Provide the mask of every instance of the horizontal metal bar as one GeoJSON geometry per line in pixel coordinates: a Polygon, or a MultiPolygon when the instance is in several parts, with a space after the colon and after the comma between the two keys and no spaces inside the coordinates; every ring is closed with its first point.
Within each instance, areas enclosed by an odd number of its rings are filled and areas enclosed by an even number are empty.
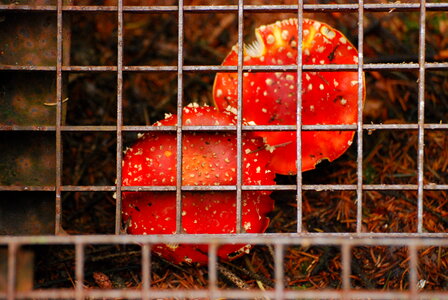
{"type": "MultiPolygon", "coordinates": [[[[418,189],[418,185],[410,184],[367,184],[362,186],[362,189],[366,191],[392,191],[401,190],[414,191],[418,189]]],[[[315,184],[311,185],[305,184],[301,186],[303,190],[312,191],[355,191],[358,185],[336,184],[315,184]]],[[[61,191],[68,192],[116,192],[116,186],[79,186],[65,185],[61,187],[61,191]]],[[[293,191],[297,189],[297,185],[242,185],[242,191],[283,191],[288,190],[293,191]]],[[[50,192],[55,191],[55,186],[0,186],[0,191],[29,191],[50,192]]],[[[232,185],[220,186],[182,186],[181,191],[235,191],[236,187],[232,185]]],[[[176,186],[123,186],[121,191],[176,191],[176,186]]],[[[437,184],[431,183],[423,186],[424,190],[443,191],[448,190],[448,185],[444,184],[437,184]]]]}
{"type": "MultiPolygon", "coordinates": [[[[411,62],[405,62],[401,63],[368,63],[363,65],[363,71],[386,70],[419,70],[419,64],[411,62]]],[[[297,65],[268,65],[256,66],[246,65],[242,67],[244,72],[292,72],[297,71],[297,65]]],[[[182,70],[188,72],[237,72],[237,66],[203,65],[201,66],[193,65],[182,66],[182,70]]],[[[337,64],[315,65],[311,65],[303,64],[303,71],[357,71],[357,65],[341,65],[337,64]]],[[[62,66],[62,72],[117,72],[117,66],[62,66]]],[[[123,72],[177,72],[178,66],[123,66],[123,72]]],[[[14,65],[0,65],[0,71],[55,71],[57,67],[53,66],[14,65]]],[[[448,62],[428,62],[424,64],[425,68],[435,70],[442,70],[448,68],[448,62]]]]}
{"type": "MultiPolygon", "coordinates": [[[[367,3],[363,5],[365,11],[379,12],[400,11],[418,11],[420,7],[420,3],[404,3],[397,2],[393,3],[367,3]]],[[[344,12],[356,12],[359,8],[359,4],[304,4],[303,9],[304,13],[311,12],[339,11],[344,12]]],[[[184,6],[182,10],[186,13],[208,13],[213,12],[226,13],[238,13],[238,5],[202,5],[200,6],[184,6]]],[[[267,12],[271,13],[276,12],[285,12],[296,13],[298,9],[298,5],[243,5],[243,11],[257,13],[267,12]]],[[[134,13],[178,13],[178,6],[123,6],[123,12],[134,13]]],[[[84,6],[82,5],[74,6],[64,5],[61,10],[68,12],[118,12],[118,6],[84,6]]],[[[9,5],[0,5],[0,10],[19,11],[56,11],[58,7],[49,5],[19,5],[11,4],[9,5]]],[[[448,3],[425,3],[426,10],[433,11],[442,11],[448,9],[448,3]]]]}
{"type": "MultiPolygon", "coordinates": [[[[61,126],[61,132],[115,132],[118,127],[111,125],[77,125],[67,126],[61,126]]],[[[362,129],[371,131],[374,130],[418,130],[418,124],[364,124],[362,129]]],[[[296,131],[296,125],[242,125],[242,131],[296,131]]],[[[52,132],[56,130],[54,126],[31,126],[9,125],[0,125],[0,131],[33,131],[52,132]]],[[[176,126],[140,126],[126,125],[122,127],[122,131],[129,132],[171,131],[176,132],[176,126]]],[[[302,125],[302,130],[308,131],[357,130],[356,125],[329,125],[302,125]]],[[[232,131],[236,130],[236,126],[182,126],[182,131],[232,131]]],[[[448,124],[433,123],[429,124],[424,124],[423,128],[427,130],[448,130],[448,124]]]]}
{"type": "Polygon", "coordinates": [[[161,235],[78,235],[56,236],[0,236],[0,245],[40,245],[45,244],[49,245],[62,244],[133,244],[180,243],[206,244],[212,241],[217,244],[242,243],[276,245],[334,245],[367,246],[371,245],[378,246],[401,246],[414,245],[418,247],[433,246],[448,247],[448,233],[374,233],[303,233],[254,233],[249,234],[245,233],[235,234],[183,234],[161,235]]]}
{"type": "MultiPolygon", "coordinates": [[[[374,63],[370,64],[364,64],[363,71],[384,70],[418,70],[418,64],[412,63],[393,64],[383,63],[374,63]]],[[[295,65],[264,65],[262,66],[244,66],[243,69],[246,72],[292,72],[298,69],[295,65]]],[[[303,71],[356,71],[356,65],[339,65],[331,64],[329,65],[304,65],[303,71]]],[[[187,72],[236,72],[236,66],[222,66],[208,65],[206,66],[184,66],[183,70],[187,72]]],[[[123,68],[123,72],[177,72],[177,66],[135,66],[133,67],[127,66],[123,68]]],[[[76,66],[61,67],[63,72],[117,72],[116,66],[88,66],[84,67],[76,66]]],[[[55,71],[55,67],[51,66],[14,65],[0,65],[0,71],[55,71]]],[[[428,69],[437,70],[448,69],[448,63],[439,62],[437,63],[426,63],[425,65],[428,69]]]]}
{"type": "MultiPolygon", "coordinates": [[[[337,290],[299,290],[285,289],[281,295],[286,299],[344,299],[348,297],[352,298],[367,299],[410,299],[411,295],[409,291],[362,290],[351,290],[347,291],[337,290]]],[[[226,289],[218,290],[214,289],[213,295],[218,298],[245,299],[253,298],[274,299],[276,295],[274,290],[263,290],[249,289],[245,290],[235,289],[226,289]]],[[[210,298],[210,290],[206,289],[151,289],[148,296],[152,298],[210,298]]],[[[111,290],[103,289],[85,289],[83,295],[89,298],[109,298],[113,299],[128,298],[138,299],[142,297],[143,291],[136,289],[115,289],[111,290]]],[[[17,292],[15,299],[27,299],[31,298],[36,299],[74,298],[76,294],[75,289],[50,289],[48,290],[36,290],[25,292],[17,292]]],[[[448,291],[432,291],[418,293],[419,299],[445,299],[448,295],[448,291]]],[[[6,297],[6,293],[0,293],[0,297],[6,297]]]]}

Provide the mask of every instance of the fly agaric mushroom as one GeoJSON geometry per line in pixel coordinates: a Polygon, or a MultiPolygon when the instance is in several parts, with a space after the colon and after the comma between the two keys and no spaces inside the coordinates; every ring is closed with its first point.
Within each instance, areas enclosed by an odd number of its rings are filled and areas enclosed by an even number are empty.
{"type": "MultiPolygon", "coordinates": [[[[331,124],[355,124],[357,120],[358,100],[358,73],[352,71],[336,72],[317,72],[302,72],[302,125],[331,124]]],[[[248,121],[252,121],[259,125],[296,125],[297,87],[297,72],[278,72],[272,73],[260,72],[244,73],[243,82],[243,118],[248,121]]],[[[297,65],[298,41],[297,29],[298,23],[296,19],[290,19],[257,28],[255,32],[257,40],[244,48],[244,65],[297,65]]],[[[305,18],[303,25],[302,60],[304,64],[358,64],[358,52],[342,33],[326,24],[305,18]]],[[[325,158],[331,161],[342,155],[352,143],[354,131],[302,131],[302,171],[314,169],[316,164],[325,158]]],[[[277,174],[296,174],[297,147],[296,142],[296,132],[257,132],[274,151],[270,166],[277,174]]],[[[212,94],[216,105],[220,110],[237,108],[237,73],[217,73],[212,94]]],[[[236,45],[224,60],[223,65],[237,65],[238,57],[236,45]]]]}
{"type": "MultiPolygon", "coordinates": [[[[194,132],[184,131],[182,143],[182,185],[236,185],[236,134],[228,132],[194,132]]],[[[167,186],[176,184],[176,176],[177,150],[175,133],[155,131],[141,135],[136,143],[127,150],[123,161],[122,186],[167,186]]],[[[148,234],[175,233],[175,195],[168,193],[136,192],[123,192],[123,219],[129,221],[128,232],[135,234],[148,234]],[[155,216],[167,216],[163,220],[155,216]]],[[[194,216],[195,220],[190,222],[187,216],[183,225],[184,232],[193,233],[197,230],[204,230],[200,233],[229,233],[234,231],[235,221],[231,221],[231,212],[235,218],[235,193],[217,192],[215,193],[195,193],[192,197],[188,192],[183,195],[183,211],[189,216],[194,216]],[[210,207],[204,211],[199,209],[205,208],[210,207]],[[220,213],[216,216],[215,211],[220,213]]],[[[243,185],[274,185],[274,174],[267,167],[272,155],[264,146],[261,138],[245,133],[242,139],[243,185]]],[[[248,232],[263,232],[267,225],[263,212],[272,210],[272,201],[266,191],[242,191],[243,209],[243,227],[248,232]]],[[[189,105],[183,109],[183,124],[192,126],[201,125],[235,125],[235,116],[228,112],[220,112],[212,107],[200,107],[196,105],[189,105]]],[[[188,245],[180,248],[187,247],[190,254],[185,255],[186,251],[164,255],[161,249],[171,249],[174,247],[158,245],[159,253],[179,263],[179,254],[189,258],[183,262],[202,262],[196,252],[207,247],[188,245]]],[[[157,122],[154,126],[167,126],[176,125],[177,115],[168,115],[164,120],[157,122]]],[[[248,249],[248,246],[232,245],[223,257],[229,257],[234,252],[242,248],[248,249]]]]}
{"type": "MultiPolygon", "coordinates": [[[[209,234],[236,233],[236,198],[234,192],[223,192],[186,192],[182,194],[182,225],[185,233],[194,234],[209,234]]],[[[126,205],[123,205],[123,219],[129,222],[128,233],[133,234],[172,234],[176,232],[176,194],[169,192],[136,192],[127,193],[125,199],[126,205]]],[[[264,232],[269,224],[269,218],[265,215],[273,210],[273,200],[267,195],[254,191],[245,191],[242,206],[242,223],[246,232],[251,233],[264,232]]],[[[152,247],[154,253],[176,264],[184,263],[206,265],[208,261],[208,246],[201,244],[157,244],[152,247]]],[[[232,260],[242,255],[250,250],[251,246],[242,244],[230,244],[219,247],[217,254],[222,260],[232,260]]]]}
{"type": "MultiPolygon", "coordinates": [[[[237,177],[236,168],[236,155],[237,151],[236,134],[232,132],[191,132],[185,131],[183,135],[182,148],[182,185],[235,185],[237,177]]],[[[156,132],[144,133],[131,148],[127,149],[123,164],[122,175],[124,186],[141,185],[151,186],[176,185],[176,165],[177,159],[176,134],[171,132],[156,132]]],[[[273,185],[275,175],[267,166],[273,155],[265,149],[261,138],[253,136],[249,133],[244,133],[242,140],[242,151],[243,157],[242,176],[244,185],[273,185]]],[[[228,112],[219,112],[214,107],[190,105],[183,109],[183,124],[192,126],[207,125],[234,125],[236,116],[228,112]]],[[[157,122],[155,126],[172,126],[177,124],[177,115],[168,115],[164,120],[157,122]]]]}

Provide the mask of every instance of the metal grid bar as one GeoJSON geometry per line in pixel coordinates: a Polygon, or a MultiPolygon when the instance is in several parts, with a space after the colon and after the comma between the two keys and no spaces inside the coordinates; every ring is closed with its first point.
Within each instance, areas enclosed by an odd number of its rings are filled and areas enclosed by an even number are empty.
{"type": "MultiPolygon", "coordinates": [[[[363,68],[364,71],[385,70],[419,70],[421,64],[412,62],[406,62],[402,63],[366,63],[363,68]]],[[[197,65],[185,65],[180,69],[187,72],[235,72],[239,69],[235,66],[197,65]]],[[[266,65],[260,66],[244,65],[242,68],[244,72],[248,71],[255,72],[264,72],[289,71],[293,72],[297,71],[297,66],[291,65],[266,65]]],[[[304,64],[302,70],[305,71],[355,71],[359,68],[355,65],[333,64],[329,65],[310,65],[304,64]]],[[[179,68],[176,66],[123,66],[122,71],[125,72],[177,72],[179,68]]],[[[62,72],[117,72],[117,66],[62,66],[62,72]]],[[[0,71],[22,71],[47,72],[56,71],[56,67],[52,66],[12,65],[0,65],[0,71]]],[[[448,62],[424,62],[425,69],[438,70],[445,70],[448,66],[448,62]]]]}
{"type": "MultiPolygon", "coordinates": [[[[60,126],[61,132],[116,132],[117,126],[102,125],[70,126],[60,126]]],[[[418,130],[419,124],[363,124],[361,129],[370,131],[377,130],[418,130]]],[[[242,125],[242,131],[294,131],[298,128],[294,125],[242,125]]],[[[56,131],[56,126],[31,126],[9,125],[0,125],[0,131],[25,131],[52,132],[56,131]]],[[[335,125],[327,124],[325,125],[302,125],[300,130],[305,131],[323,130],[331,131],[336,130],[347,131],[356,130],[358,125],[335,125]]],[[[121,126],[123,132],[142,132],[165,131],[176,131],[176,126],[121,126]]],[[[236,126],[183,126],[183,131],[232,131],[236,130],[236,126]]],[[[426,123],[420,126],[426,130],[448,130],[448,124],[432,123],[426,123]]]]}
{"type": "Polygon", "coordinates": [[[6,292],[7,300],[13,300],[15,296],[16,273],[16,267],[17,247],[18,249],[17,244],[12,244],[8,245],[8,267],[7,280],[8,278],[7,284],[7,288],[6,292]]]}
{"type": "Polygon", "coordinates": [[[426,10],[425,6],[426,0],[420,0],[421,7],[420,8],[419,31],[419,66],[418,99],[418,123],[419,127],[418,132],[418,159],[417,163],[418,181],[417,211],[417,232],[421,233],[423,230],[423,201],[424,161],[424,118],[425,96],[425,48],[426,14],[426,10]]]}
{"type": "Polygon", "coordinates": [[[236,174],[237,178],[236,183],[236,232],[241,234],[242,230],[242,193],[241,189],[242,183],[242,121],[243,101],[242,102],[243,94],[243,54],[244,56],[243,49],[244,44],[243,39],[243,34],[244,26],[243,28],[244,21],[243,17],[244,17],[243,11],[244,1],[240,0],[238,2],[238,39],[237,43],[238,55],[238,67],[237,71],[238,76],[237,83],[237,122],[236,126],[237,152],[237,158],[236,162],[237,170],[236,174]]]}
{"type": "MultiPolygon", "coordinates": [[[[397,191],[401,190],[412,191],[418,191],[418,184],[365,184],[361,186],[363,191],[397,191]]],[[[340,184],[302,184],[301,188],[305,191],[357,191],[358,185],[340,184]]],[[[61,187],[61,191],[66,192],[117,192],[116,186],[75,186],[65,185],[61,187]]],[[[297,185],[242,185],[240,190],[247,191],[293,191],[298,189],[297,185]]],[[[52,192],[56,190],[55,186],[0,186],[0,191],[29,191],[52,192]]],[[[182,186],[180,191],[237,191],[236,186],[226,186],[182,186]]],[[[174,192],[178,189],[174,186],[123,186],[120,191],[170,191],[174,192]]],[[[422,189],[426,190],[441,191],[448,190],[448,184],[424,184],[422,189]]]]}
{"type": "Polygon", "coordinates": [[[358,0],[359,5],[358,14],[358,85],[358,89],[357,134],[357,195],[356,232],[362,232],[362,211],[363,195],[362,191],[363,179],[363,132],[362,128],[363,122],[363,105],[364,83],[363,63],[364,61],[363,51],[364,45],[364,33],[363,29],[364,19],[363,0],[358,0]]]}
{"type": "Polygon", "coordinates": [[[218,263],[217,254],[218,245],[215,243],[211,243],[209,246],[209,252],[208,273],[208,287],[209,293],[208,298],[211,299],[215,299],[216,297],[216,293],[218,289],[217,286],[218,279],[217,268],[218,263]]]}
{"type": "Polygon", "coordinates": [[[284,260],[284,245],[280,244],[276,244],[275,246],[274,244],[274,258],[275,272],[274,276],[275,280],[275,299],[283,299],[285,298],[284,277],[284,270],[283,266],[284,260]]]}
{"type": "MultiPolygon", "coordinates": [[[[0,5],[0,10],[19,11],[56,11],[58,31],[57,65],[45,67],[29,66],[0,66],[0,70],[25,71],[57,71],[57,115],[56,126],[1,126],[0,131],[56,131],[57,173],[55,186],[32,187],[14,186],[0,186],[0,191],[56,191],[56,233],[59,233],[61,208],[60,197],[62,191],[117,191],[116,221],[115,228],[118,235],[121,222],[121,191],[177,191],[177,232],[181,234],[181,192],[195,190],[236,190],[238,195],[237,224],[241,228],[241,190],[296,190],[300,208],[302,190],[351,190],[357,192],[358,205],[356,233],[308,234],[301,232],[301,210],[297,212],[298,229],[296,234],[178,235],[172,236],[96,236],[0,237],[0,245],[8,245],[8,280],[7,299],[34,297],[46,298],[69,297],[80,299],[87,297],[116,297],[149,298],[149,290],[154,297],[252,297],[265,296],[279,298],[354,297],[385,298],[424,297],[448,297],[447,293],[417,293],[417,246],[448,246],[448,233],[422,233],[423,199],[423,190],[448,190],[448,185],[423,184],[423,170],[424,130],[448,130],[448,124],[424,124],[424,77],[426,69],[448,69],[448,63],[429,63],[425,61],[425,11],[443,11],[448,9],[448,3],[427,3],[423,0],[419,3],[366,4],[359,0],[359,4],[304,5],[299,1],[298,5],[277,6],[268,5],[256,6],[246,5],[240,0],[238,5],[222,6],[184,6],[180,0],[178,6],[142,7],[123,6],[123,0],[118,0],[118,6],[65,6],[58,0],[57,6],[36,6],[0,5]],[[301,150],[300,132],[308,130],[358,130],[357,162],[358,180],[356,185],[303,185],[299,174],[296,185],[282,186],[242,186],[241,171],[238,167],[238,184],[234,186],[186,187],[181,184],[181,148],[182,131],[213,130],[232,130],[237,132],[238,146],[238,165],[241,165],[241,135],[244,130],[297,130],[299,155],[301,150]],[[242,126],[241,121],[242,73],[248,71],[296,71],[298,75],[298,85],[301,86],[301,71],[333,70],[337,71],[358,70],[358,80],[362,82],[362,72],[369,70],[419,70],[419,124],[362,124],[362,108],[359,104],[358,125],[301,125],[300,104],[297,109],[298,114],[296,126],[242,126]],[[326,66],[302,65],[299,57],[297,66],[243,66],[242,53],[243,16],[245,12],[297,12],[300,21],[304,12],[341,11],[358,12],[358,37],[359,65],[332,65],[326,66]],[[156,131],[177,131],[178,163],[178,181],[176,187],[121,187],[122,131],[156,131]],[[418,185],[363,185],[362,180],[362,140],[363,130],[419,130],[418,185]],[[155,127],[141,126],[122,126],[122,88],[123,73],[136,71],[155,72],[178,72],[178,126],[155,127]],[[117,13],[118,21],[118,51],[117,66],[62,66],[62,16],[65,11],[99,11],[117,13]],[[61,132],[89,131],[109,131],[117,133],[117,186],[63,186],[61,182],[62,164],[62,151],[61,132]],[[237,126],[182,126],[183,71],[188,72],[202,72],[211,71],[238,72],[238,99],[239,105],[237,126]],[[183,14],[191,12],[238,12],[238,32],[239,64],[234,67],[212,66],[183,66],[183,14]],[[418,63],[396,64],[364,64],[363,53],[363,11],[392,11],[420,11],[420,39],[418,63]],[[62,126],[62,72],[117,72],[117,126],[62,126]],[[177,66],[123,66],[123,13],[142,12],[157,13],[166,12],[179,13],[178,42],[179,49],[177,66]],[[207,290],[169,291],[151,290],[150,285],[150,244],[161,242],[170,243],[210,243],[209,286],[207,290]],[[14,287],[16,274],[15,267],[17,250],[21,245],[63,244],[76,245],[76,289],[22,292],[16,292],[14,287]],[[275,267],[276,285],[274,291],[225,291],[217,289],[217,243],[239,242],[273,245],[275,250],[275,267]],[[84,246],[89,243],[142,243],[143,286],[141,290],[84,290],[82,284],[84,276],[84,246]],[[400,245],[409,247],[410,259],[410,291],[401,292],[353,291],[350,286],[350,248],[357,245],[400,245]],[[289,291],[284,289],[283,278],[284,245],[297,245],[304,244],[323,245],[334,244],[342,247],[342,267],[343,291],[289,291]],[[418,233],[361,233],[362,190],[413,190],[418,192],[418,233]]],[[[358,102],[362,103],[362,85],[358,85],[358,102]]],[[[300,41],[301,37],[301,22],[299,22],[300,41]]],[[[302,99],[298,92],[298,103],[302,99]]],[[[299,158],[298,167],[302,164],[299,158]]]]}
{"type": "Polygon", "coordinates": [[[61,69],[62,63],[62,24],[62,0],[58,0],[57,13],[57,49],[56,82],[56,147],[56,172],[55,183],[56,187],[55,204],[55,234],[59,234],[62,228],[61,223],[62,208],[61,195],[63,161],[62,137],[61,129],[62,121],[62,73],[61,69]]]}
{"type": "Polygon", "coordinates": [[[151,254],[150,249],[151,251],[151,246],[148,244],[143,244],[142,247],[142,293],[141,298],[144,300],[149,300],[150,291],[151,287],[151,254]]]}
{"type": "Polygon", "coordinates": [[[351,249],[350,245],[346,244],[343,244],[342,247],[342,277],[342,287],[344,294],[344,295],[348,295],[351,289],[350,275],[351,271],[351,249]]]}
{"type": "MultiPolygon", "coordinates": [[[[365,11],[384,12],[388,12],[392,9],[399,12],[420,11],[420,3],[404,3],[396,2],[394,3],[365,3],[363,6],[365,11]]],[[[360,4],[303,4],[303,12],[308,13],[327,11],[357,12],[360,4]]],[[[288,12],[293,13],[297,12],[299,5],[243,5],[243,9],[248,12],[273,12],[281,13],[288,12]]],[[[225,13],[234,13],[238,11],[238,5],[214,5],[204,6],[184,6],[183,10],[188,13],[202,13],[214,12],[225,13]]],[[[178,6],[123,6],[123,12],[136,13],[146,12],[151,13],[174,13],[178,12],[178,6]]],[[[45,5],[18,5],[13,4],[9,5],[0,5],[0,10],[21,11],[55,11],[57,6],[45,5]]],[[[85,6],[81,5],[77,6],[63,5],[63,11],[78,12],[96,12],[100,11],[105,12],[117,12],[117,6],[85,6]]],[[[439,11],[448,9],[448,3],[424,3],[425,7],[430,11],[439,11]]]]}
{"type": "Polygon", "coordinates": [[[177,84],[178,85],[177,92],[177,130],[176,135],[177,141],[176,145],[177,149],[176,166],[176,177],[177,175],[176,184],[176,233],[182,233],[182,196],[181,192],[182,182],[182,153],[183,149],[182,144],[182,138],[183,120],[182,116],[183,112],[183,56],[183,43],[184,21],[183,7],[184,5],[182,0],[178,1],[178,61],[177,84]]]}
{"type": "MultiPolygon", "coordinates": [[[[302,93],[296,92],[297,98],[296,116],[297,114],[296,123],[296,129],[297,159],[296,166],[297,170],[303,170],[302,169],[302,132],[303,128],[302,121],[302,93]]],[[[298,233],[302,232],[302,217],[303,213],[302,208],[303,199],[302,192],[303,187],[302,180],[302,172],[298,171],[296,180],[297,190],[296,198],[297,206],[297,231],[298,233]]],[[[303,39],[303,1],[298,1],[298,9],[297,13],[298,25],[298,37],[297,39],[298,45],[302,45],[303,39]]],[[[303,58],[302,55],[297,55],[297,91],[302,91],[303,58]]]]}
{"type": "Polygon", "coordinates": [[[123,100],[123,4],[122,0],[118,0],[118,9],[117,20],[118,24],[117,45],[117,116],[116,123],[117,121],[116,136],[117,140],[116,149],[116,173],[117,179],[116,188],[116,199],[115,222],[115,234],[120,234],[121,228],[121,218],[122,196],[121,192],[122,184],[122,160],[123,138],[122,132],[123,118],[122,106],[123,100]]]}
{"type": "MultiPolygon", "coordinates": [[[[299,291],[285,290],[283,294],[284,299],[377,299],[381,300],[388,299],[411,299],[412,294],[410,292],[384,291],[374,291],[352,290],[347,292],[331,290],[321,290],[311,291],[303,290],[299,291]]],[[[116,299],[123,298],[140,299],[141,291],[132,289],[114,290],[109,290],[105,289],[99,290],[92,289],[83,291],[85,296],[91,298],[111,298],[116,299]]],[[[270,298],[275,299],[276,295],[275,291],[239,290],[219,290],[215,292],[217,298],[245,299],[254,298],[270,298]]],[[[186,290],[181,289],[177,290],[151,290],[151,297],[156,298],[207,298],[210,294],[208,290],[186,290]]],[[[47,291],[43,290],[28,292],[18,292],[15,299],[27,299],[31,298],[35,299],[74,298],[75,293],[71,290],[60,289],[60,290],[47,291]]],[[[418,294],[418,299],[443,299],[448,295],[443,292],[423,292],[418,294]]]]}
{"type": "Polygon", "coordinates": [[[76,278],[75,287],[75,299],[78,300],[84,299],[85,295],[84,294],[84,288],[83,284],[84,280],[84,244],[82,243],[76,243],[75,246],[75,253],[76,257],[75,262],[75,280],[76,278]]]}

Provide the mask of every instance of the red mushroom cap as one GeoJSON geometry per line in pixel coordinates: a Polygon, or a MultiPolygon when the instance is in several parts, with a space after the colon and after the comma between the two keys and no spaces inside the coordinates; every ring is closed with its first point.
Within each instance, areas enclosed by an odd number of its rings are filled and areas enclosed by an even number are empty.
{"type": "MultiPolygon", "coordinates": [[[[236,198],[234,192],[184,192],[182,196],[182,225],[185,233],[196,234],[206,233],[211,234],[236,233],[236,198]]],[[[174,234],[176,230],[176,194],[169,192],[135,192],[127,194],[123,206],[123,219],[129,223],[128,234],[174,234]]],[[[256,191],[243,191],[242,216],[242,224],[246,232],[251,233],[264,232],[269,224],[269,218],[265,215],[273,210],[273,200],[268,196],[256,191]]],[[[153,246],[153,251],[160,256],[174,263],[190,263],[207,264],[208,260],[207,254],[209,246],[201,244],[158,244],[153,246]]],[[[221,246],[218,250],[218,256],[226,261],[239,257],[250,249],[250,245],[233,244],[221,246]]]]}
{"type": "MultiPolygon", "coordinates": [[[[235,132],[183,132],[182,175],[183,185],[236,185],[236,156],[237,150],[235,132]]],[[[122,176],[123,186],[149,186],[176,185],[176,165],[177,159],[176,134],[168,132],[151,132],[142,135],[132,147],[126,150],[126,154],[123,161],[122,176]]],[[[275,174],[268,167],[272,154],[265,150],[262,139],[245,133],[242,140],[243,162],[243,185],[273,185],[275,174]]],[[[200,107],[191,105],[183,109],[183,125],[234,125],[235,116],[227,112],[220,112],[212,107],[200,107]]],[[[177,116],[172,115],[154,125],[162,126],[176,125],[177,116]]]]}
{"type": "MultiPolygon", "coordinates": [[[[185,131],[182,135],[182,177],[183,185],[236,185],[236,134],[232,132],[193,132],[185,131]]],[[[146,186],[175,185],[177,156],[176,134],[167,132],[157,131],[141,135],[136,143],[127,150],[123,161],[122,176],[122,186],[146,186]]],[[[128,232],[132,234],[175,234],[175,222],[176,198],[174,193],[136,192],[123,192],[122,203],[123,221],[129,221],[128,232]]],[[[183,193],[183,228],[186,233],[235,233],[236,199],[234,192],[183,193]]],[[[243,185],[275,185],[274,178],[275,174],[267,168],[273,154],[266,150],[261,138],[244,133],[242,138],[243,172],[243,185]]],[[[266,229],[268,221],[264,215],[274,207],[268,191],[242,191],[243,209],[243,227],[248,232],[262,232],[266,229]]],[[[225,112],[218,112],[216,108],[191,105],[183,109],[183,125],[235,125],[235,115],[225,112]]],[[[207,260],[207,245],[157,245],[153,251],[176,263],[183,262],[196,262],[205,264],[207,260]]],[[[218,253],[220,257],[229,259],[249,249],[249,245],[231,245],[221,247],[218,253]]],[[[164,126],[176,125],[177,116],[172,115],[157,123],[156,126],[164,126]]]]}
{"type": "MultiPolygon", "coordinates": [[[[355,124],[357,120],[358,101],[358,72],[303,72],[302,81],[302,125],[329,124],[355,124]]],[[[272,73],[256,72],[254,73],[245,73],[243,79],[243,118],[248,121],[252,121],[259,125],[296,125],[297,89],[297,72],[278,72],[272,73]]],[[[244,65],[295,65],[297,61],[297,19],[291,19],[256,28],[257,41],[245,47],[244,58],[244,65]]],[[[302,64],[358,64],[358,52],[342,33],[326,24],[305,18],[303,25],[302,64]]],[[[334,160],[344,153],[352,142],[354,131],[303,131],[302,136],[302,171],[314,169],[316,164],[323,159],[334,160]]],[[[258,132],[258,135],[265,138],[266,143],[275,148],[271,168],[276,172],[282,174],[296,174],[296,132],[258,132]]],[[[237,105],[237,73],[218,73],[215,80],[213,92],[214,101],[220,110],[231,108],[235,109],[237,105]]],[[[224,61],[222,65],[237,65],[237,50],[235,46],[224,61]]]]}

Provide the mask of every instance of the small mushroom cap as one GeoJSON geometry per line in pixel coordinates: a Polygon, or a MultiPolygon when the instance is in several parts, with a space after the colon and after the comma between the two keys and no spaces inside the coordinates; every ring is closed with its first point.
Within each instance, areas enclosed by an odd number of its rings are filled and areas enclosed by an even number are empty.
{"type": "MultiPolygon", "coordinates": [[[[328,124],[355,124],[357,120],[358,102],[358,73],[345,71],[341,72],[302,72],[302,125],[328,124]]],[[[297,72],[250,72],[243,75],[243,118],[248,121],[252,121],[259,125],[295,125],[297,117],[297,72]]],[[[296,65],[298,50],[297,19],[290,19],[257,28],[255,33],[258,40],[244,49],[244,65],[296,65]]],[[[342,33],[328,25],[314,20],[305,19],[303,25],[302,64],[358,64],[358,52],[342,33]]],[[[354,131],[303,131],[302,136],[302,171],[314,169],[316,164],[323,159],[334,160],[344,153],[353,139],[354,131]]],[[[271,166],[274,171],[281,174],[296,174],[296,135],[290,132],[258,132],[272,148],[276,148],[271,166]]],[[[221,110],[231,107],[237,109],[237,73],[218,73],[214,82],[213,96],[217,107],[221,110]]],[[[237,65],[238,55],[235,46],[222,64],[225,65],[237,65]]]]}
{"type": "MultiPolygon", "coordinates": [[[[184,192],[182,196],[182,220],[183,232],[191,234],[213,234],[236,233],[236,194],[232,192],[184,192]]],[[[176,194],[171,192],[127,192],[126,200],[123,204],[123,220],[129,224],[127,233],[134,234],[174,234],[176,230],[176,194]]],[[[261,233],[265,231],[269,223],[269,219],[266,215],[273,210],[274,201],[264,193],[257,191],[242,191],[242,225],[246,233],[261,233]]],[[[159,244],[153,246],[153,252],[162,257],[176,264],[185,263],[191,264],[195,263],[203,265],[208,264],[208,246],[200,244],[159,244]]],[[[233,244],[221,246],[218,250],[218,255],[221,259],[230,260],[240,256],[250,250],[250,245],[233,244]]]]}

